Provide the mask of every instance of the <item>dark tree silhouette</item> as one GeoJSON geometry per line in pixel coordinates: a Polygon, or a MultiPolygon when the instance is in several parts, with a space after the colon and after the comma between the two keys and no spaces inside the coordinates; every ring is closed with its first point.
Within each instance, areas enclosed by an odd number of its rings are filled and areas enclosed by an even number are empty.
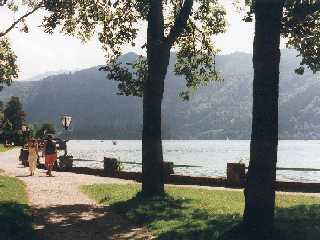
{"type": "Polygon", "coordinates": [[[318,49],[319,43],[318,28],[316,23],[320,18],[319,14],[320,4],[318,1],[274,0],[254,0],[251,6],[251,13],[255,13],[255,35],[253,47],[253,64],[254,70],[253,93],[253,110],[252,129],[250,151],[250,160],[245,191],[245,209],[243,219],[243,228],[260,239],[264,239],[269,238],[273,230],[273,225],[275,202],[275,187],[277,156],[278,136],[278,104],[279,88],[280,38],[281,34],[288,39],[287,46],[296,48],[299,52],[303,59],[300,67],[296,69],[296,73],[303,73],[304,66],[308,67],[315,72],[319,70],[319,65],[318,60],[320,56],[318,49]]]}
{"type": "Polygon", "coordinates": [[[275,192],[274,187],[276,171],[278,136],[278,99],[279,91],[280,35],[283,2],[278,0],[262,1],[257,0],[255,4],[255,35],[253,49],[253,64],[254,72],[253,89],[252,132],[251,136],[250,159],[249,169],[247,175],[247,183],[245,191],[245,201],[244,224],[252,230],[264,235],[270,233],[272,228],[275,198],[275,192]]]}

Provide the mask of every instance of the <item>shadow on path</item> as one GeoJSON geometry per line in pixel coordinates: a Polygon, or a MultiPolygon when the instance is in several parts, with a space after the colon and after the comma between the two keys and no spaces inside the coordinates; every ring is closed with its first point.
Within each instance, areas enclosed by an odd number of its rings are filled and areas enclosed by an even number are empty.
{"type": "Polygon", "coordinates": [[[33,208],[34,218],[34,222],[37,236],[41,239],[51,240],[52,239],[59,239],[63,240],[74,239],[80,240],[85,239],[92,239],[96,240],[109,239],[150,239],[150,235],[146,235],[145,231],[135,228],[122,218],[113,213],[111,214],[108,207],[96,206],[85,204],[78,204],[74,205],[60,205],[44,208],[33,208]]]}
{"type": "Polygon", "coordinates": [[[25,204],[21,204],[14,202],[0,202],[0,239],[8,240],[19,240],[26,239],[31,240],[36,239],[32,228],[32,223],[31,212],[29,206],[25,204]]]}

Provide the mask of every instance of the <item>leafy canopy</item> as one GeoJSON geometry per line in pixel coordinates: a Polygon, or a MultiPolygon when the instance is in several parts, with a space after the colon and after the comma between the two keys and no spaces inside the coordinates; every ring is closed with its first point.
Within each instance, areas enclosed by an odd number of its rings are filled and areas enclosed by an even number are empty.
{"type": "MultiPolygon", "coordinates": [[[[301,57],[300,66],[294,71],[298,74],[304,74],[305,68],[309,68],[314,73],[320,70],[320,0],[278,0],[283,2],[283,13],[281,35],[286,41],[286,47],[296,49],[298,53],[297,57],[301,57]]],[[[250,7],[244,20],[244,21],[251,22],[253,18],[255,2],[257,0],[244,0],[245,5],[250,7]]]]}
{"type": "MultiPolygon", "coordinates": [[[[86,41],[97,35],[105,51],[107,66],[101,69],[108,71],[110,78],[119,82],[119,94],[124,95],[129,95],[142,96],[143,90],[143,83],[147,77],[147,71],[148,65],[145,57],[139,56],[134,63],[122,63],[119,58],[124,48],[129,44],[134,46],[139,31],[144,22],[148,21],[149,8],[151,0],[84,0],[80,1],[74,0],[47,0],[45,6],[49,13],[45,18],[43,25],[46,32],[51,33],[56,29],[69,35],[74,36],[86,41]]],[[[190,17],[188,18],[187,25],[182,31],[178,38],[172,42],[172,48],[177,51],[177,61],[175,67],[175,73],[186,76],[186,86],[192,89],[207,83],[213,80],[219,80],[219,75],[215,68],[215,56],[219,50],[215,47],[214,40],[214,36],[225,31],[226,24],[225,17],[226,13],[223,7],[219,5],[217,0],[162,0],[164,20],[164,32],[163,41],[171,41],[170,37],[177,26],[176,24],[186,5],[191,3],[192,8],[190,17]]],[[[145,49],[146,44],[140,47],[145,49]]]]}
{"type": "Polygon", "coordinates": [[[14,79],[18,77],[18,69],[16,61],[17,58],[10,46],[8,39],[4,38],[0,40],[0,90],[2,90],[5,84],[6,85],[10,85],[14,79]]]}
{"type": "Polygon", "coordinates": [[[43,139],[48,134],[55,134],[56,132],[54,125],[51,123],[45,123],[41,125],[39,129],[36,125],[34,128],[35,128],[35,138],[39,139],[43,139]]]}
{"type": "Polygon", "coordinates": [[[18,27],[21,31],[27,33],[29,30],[25,20],[26,18],[44,6],[42,1],[32,0],[24,0],[20,1],[10,0],[0,0],[0,7],[5,8],[7,11],[12,12],[16,15],[22,14],[15,20],[6,28],[0,25],[0,92],[5,85],[10,85],[14,79],[18,78],[18,67],[16,62],[17,58],[11,48],[10,43],[7,36],[12,30],[18,27]],[[22,7],[28,11],[19,10],[21,6],[22,7]],[[23,11],[23,14],[19,13],[23,11]]]}

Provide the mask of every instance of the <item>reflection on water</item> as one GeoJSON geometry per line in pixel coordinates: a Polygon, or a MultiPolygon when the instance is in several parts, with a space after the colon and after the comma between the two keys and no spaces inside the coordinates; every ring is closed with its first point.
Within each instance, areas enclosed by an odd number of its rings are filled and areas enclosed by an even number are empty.
{"type": "MultiPolygon", "coordinates": [[[[227,162],[237,162],[241,159],[248,165],[249,149],[249,141],[245,140],[234,140],[230,141],[218,140],[207,141],[201,140],[190,140],[185,141],[177,140],[165,140],[163,143],[164,157],[165,161],[171,161],[178,165],[192,165],[201,167],[179,167],[175,168],[175,172],[180,174],[196,176],[225,176],[227,162]]],[[[135,164],[129,164],[136,162],[141,163],[141,141],[118,140],[115,146],[111,140],[100,141],[96,140],[73,140],[68,143],[69,152],[76,158],[91,160],[97,161],[87,161],[75,162],[75,166],[86,166],[96,168],[103,168],[102,159],[106,156],[115,156],[120,158],[120,160],[128,163],[124,164],[125,170],[136,171],[141,171],[141,165],[135,164]]],[[[280,141],[279,145],[278,162],[278,167],[307,168],[316,168],[320,169],[320,141],[293,141],[280,141]]],[[[278,171],[277,176],[277,180],[293,181],[316,182],[320,182],[320,172],[314,172],[278,171]]]]}

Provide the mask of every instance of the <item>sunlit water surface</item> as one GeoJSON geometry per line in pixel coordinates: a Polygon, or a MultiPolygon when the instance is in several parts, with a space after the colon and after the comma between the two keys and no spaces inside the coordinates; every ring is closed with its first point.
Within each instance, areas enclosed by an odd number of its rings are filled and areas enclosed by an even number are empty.
{"type": "MultiPolygon", "coordinates": [[[[241,160],[248,165],[249,149],[250,142],[246,140],[213,140],[209,141],[201,140],[163,140],[164,161],[173,161],[177,165],[190,165],[193,167],[179,167],[175,168],[175,172],[179,174],[197,176],[226,176],[226,170],[227,162],[238,162],[241,160]]],[[[124,169],[130,171],[141,171],[141,165],[134,163],[141,163],[141,141],[119,140],[115,146],[111,140],[73,140],[68,142],[69,153],[78,159],[89,160],[91,161],[75,161],[75,166],[83,166],[95,168],[103,168],[103,158],[106,156],[115,156],[124,162],[129,162],[124,164],[124,169]]],[[[315,168],[320,169],[320,141],[297,141],[289,140],[287,141],[280,141],[278,155],[278,167],[303,168],[315,168]]],[[[316,182],[320,182],[320,172],[312,171],[301,172],[299,171],[277,171],[277,179],[287,181],[316,182]]]]}

